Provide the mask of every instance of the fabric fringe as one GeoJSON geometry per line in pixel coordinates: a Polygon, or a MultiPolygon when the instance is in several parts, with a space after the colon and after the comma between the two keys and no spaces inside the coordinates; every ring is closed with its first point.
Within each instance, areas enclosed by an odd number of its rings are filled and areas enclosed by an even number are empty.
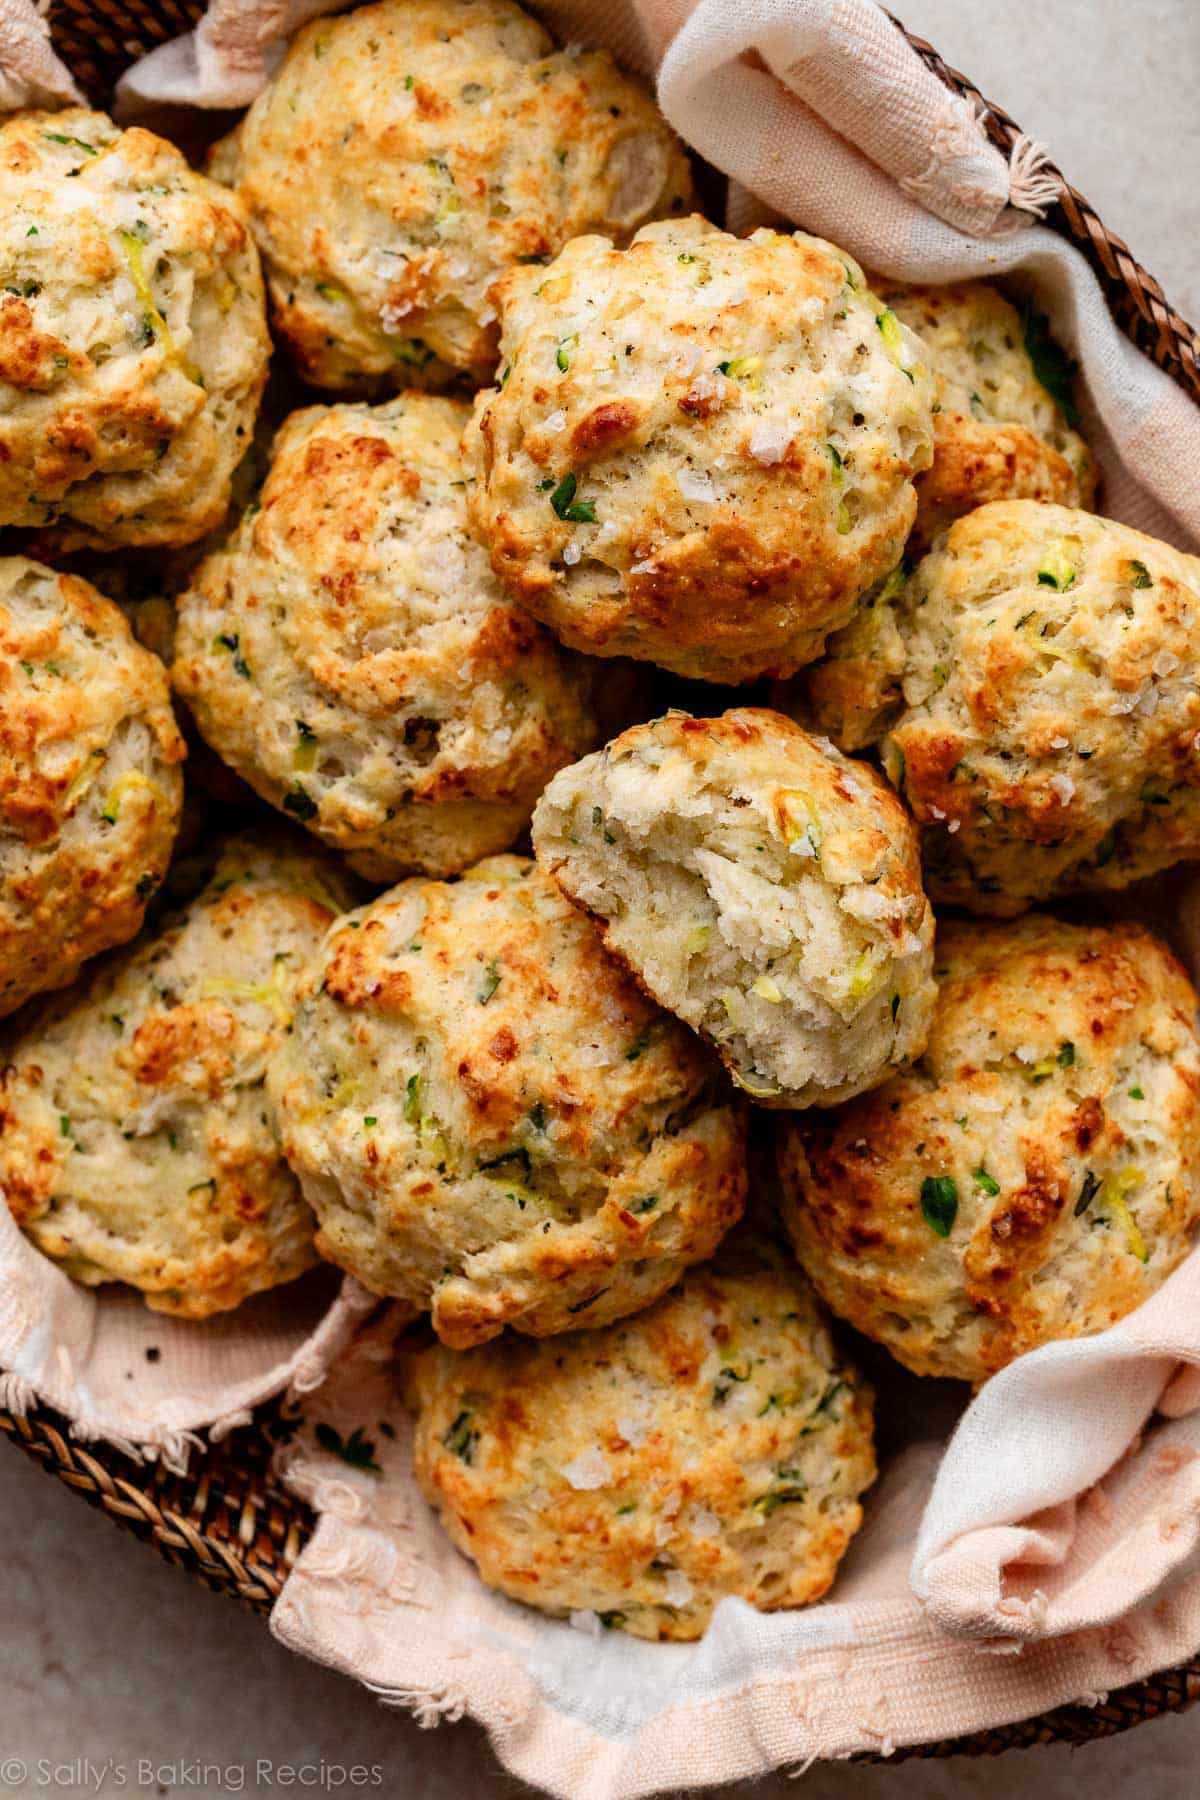
{"type": "Polygon", "coordinates": [[[432,1729],[443,1722],[456,1723],[462,1719],[467,1710],[467,1700],[464,1694],[411,1688],[396,1688],[365,1682],[367,1689],[384,1704],[408,1709],[422,1729],[432,1729]]]}
{"type": "Polygon", "coordinates": [[[1040,218],[1057,202],[1060,192],[1060,178],[1051,168],[1048,148],[1023,132],[1013,145],[1009,161],[1010,180],[1009,203],[1013,208],[1040,218]]]}
{"type": "MultiPolygon", "coordinates": [[[[86,1416],[69,1424],[70,1437],[82,1442],[103,1442],[137,1463],[158,1461],[172,1474],[186,1475],[192,1450],[203,1453],[206,1448],[205,1436],[194,1431],[179,1429],[156,1430],[145,1439],[134,1440],[114,1434],[107,1426],[100,1425],[86,1416]]],[[[0,1404],[4,1404],[4,1378],[0,1376],[0,1404]]]]}
{"type": "Polygon", "coordinates": [[[249,1408],[241,1408],[221,1416],[208,1427],[208,1437],[211,1444],[220,1444],[232,1431],[253,1424],[253,1414],[249,1408]]]}
{"type": "Polygon", "coordinates": [[[0,1371],[0,1409],[16,1415],[24,1415],[36,1407],[37,1401],[36,1391],[29,1382],[16,1373],[0,1371]]]}

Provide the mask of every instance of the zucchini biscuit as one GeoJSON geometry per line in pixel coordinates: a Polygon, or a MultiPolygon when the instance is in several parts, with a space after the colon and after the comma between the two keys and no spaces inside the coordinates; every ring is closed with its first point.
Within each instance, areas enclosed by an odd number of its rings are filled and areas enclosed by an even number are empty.
{"type": "Polygon", "coordinates": [[[46,1004],[5,1048],[0,1084],[0,1194],[34,1244],[89,1287],[114,1280],[141,1289],[150,1308],[190,1320],[229,1310],[254,1293],[293,1279],[315,1262],[313,1218],[281,1156],[263,1086],[265,1069],[290,1026],[295,980],[333,918],[351,898],[337,873],[314,849],[246,839],[229,842],[207,887],[157,933],[100,965],[80,989],[46,1004]]]}
{"type": "Polygon", "coordinates": [[[959,520],[912,574],[892,604],[889,629],[898,713],[881,743],[885,768],[920,823],[926,882],[933,899],[1000,916],[1017,914],[1036,901],[1080,890],[1118,888],[1200,853],[1200,694],[1193,675],[1200,656],[1200,561],[1125,526],[1073,509],[1015,501],[993,503],[959,520]]]}
{"type": "Polygon", "coordinates": [[[275,325],[306,379],[322,387],[441,385],[461,374],[478,386],[494,374],[498,336],[488,287],[510,264],[546,262],[569,238],[591,230],[625,238],[648,219],[686,210],[691,200],[690,163],[644,87],[622,75],[606,53],[559,52],[539,23],[509,0],[385,0],[314,22],[296,35],[275,77],[214,155],[213,171],[239,189],[263,255],[275,325]]]}
{"type": "Polygon", "coordinates": [[[656,1300],[689,1264],[707,1257],[742,1210],[745,1192],[744,1120],[707,1053],[676,1021],[660,1013],[604,950],[595,931],[527,859],[496,856],[451,884],[409,879],[338,925],[302,983],[296,1025],[270,1072],[287,1157],[320,1221],[319,1251],[373,1290],[430,1309],[438,1337],[456,1349],[485,1341],[507,1325],[535,1336],[608,1323],[656,1300]]]}
{"type": "Polygon", "coordinates": [[[173,678],[206,740],[258,793],[346,855],[365,877],[383,883],[413,868],[446,875],[509,845],[528,822],[534,802],[552,773],[599,741],[588,669],[503,596],[483,550],[468,536],[458,443],[469,408],[452,399],[409,392],[385,405],[313,407],[292,415],[276,437],[265,487],[227,543],[203,561],[180,601],[173,678]]]}
{"type": "Polygon", "coordinates": [[[713,1043],[739,1086],[768,1106],[830,1105],[877,1083],[924,1047],[934,1003],[932,914],[922,889],[915,832],[885,782],[867,765],[852,762],[778,713],[746,707],[709,720],[676,713],[631,729],[552,780],[534,814],[533,838],[537,859],[570,899],[596,918],[607,944],[654,997],[713,1043]]]}
{"type": "Polygon", "coordinates": [[[927,1051],[915,1067],[833,1113],[781,1119],[778,1144],[784,1219],[804,1268],[833,1309],[916,1373],[980,1382],[1020,1354],[1050,1340],[1086,1335],[1107,1328],[1149,1297],[1190,1251],[1200,1216],[1200,1063],[1194,987],[1167,947],[1137,924],[1082,927],[1033,914],[1015,923],[942,921],[938,933],[938,1003],[927,1051]]]}
{"type": "Polygon", "coordinates": [[[630,655],[690,677],[726,683],[788,673],[819,655],[827,633],[848,623],[861,597],[898,562],[916,513],[914,475],[931,462],[933,390],[917,339],[867,288],[862,272],[844,252],[815,238],[760,229],[742,241],[695,217],[647,226],[624,251],[601,237],[579,237],[546,269],[513,269],[495,287],[503,328],[500,383],[479,396],[466,447],[474,472],[472,519],[510,593],[568,644],[596,656],[630,655]]]}
{"type": "Polygon", "coordinates": [[[141,926],[146,904],[166,872],[181,817],[184,744],[175,724],[165,671],[156,657],[136,643],[121,612],[84,580],[18,556],[0,558],[0,1016],[10,1013],[33,995],[71,983],[84,960],[131,938],[141,926]]]}
{"type": "Polygon", "coordinates": [[[886,304],[921,340],[936,388],[933,463],[917,480],[918,511],[910,551],[920,553],[957,517],[992,500],[1024,498],[1090,509],[1094,499],[1097,473],[1087,444],[1071,426],[1075,416],[1071,393],[1072,363],[1048,334],[1045,319],[1031,313],[1021,314],[996,288],[978,281],[935,287],[909,287],[878,280],[873,283],[886,304]]]}
{"type": "Polygon", "coordinates": [[[605,1628],[652,1640],[701,1637],[719,1600],[733,1595],[764,1611],[804,1605],[823,1597],[863,1516],[859,1496],[875,1477],[871,1389],[835,1351],[822,1313],[801,1273],[750,1243],[724,1245],[717,1263],[692,1270],[647,1312],[603,1329],[531,1344],[510,1336],[459,1355],[438,1345],[403,1359],[402,1377],[415,1422],[414,1465],[418,1482],[457,1547],[475,1563],[485,1585],[596,1633],[605,1628]]]}
{"type": "Polygon", "coordinates": [[[73,109],[16,114],[0,125],[0,527],[32,527],[59,547],[172,546],[193,542],[220,523],[229,501],[232,474],[250,443],[270,350],[258,257],[235,196],[191,170],[178,148],[142,128],[121,131],[103,114],[73,109]]]}

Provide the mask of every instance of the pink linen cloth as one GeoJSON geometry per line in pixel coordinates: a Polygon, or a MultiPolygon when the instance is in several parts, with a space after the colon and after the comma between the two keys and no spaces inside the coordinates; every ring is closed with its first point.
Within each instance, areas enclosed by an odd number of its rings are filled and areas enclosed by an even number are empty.
{"type": "MultiPolygon", "coordinates": [[[[800,1613],[765,1615],[726,1601],[700,1645],[647,1646],[611,1633],[596,1639],[489,1594],[441,1532],[413,1485],[389,1368],[396,1315],[349,1285],[330,1313],[287,1292],[216,1326],[165,1325],[128,1300],[82,1293],[33,1252],[0,1212],[0,1399],[49,1399],[85,1432],[184,1457],[191,1432],[236,1420],[253,1401],[302,1375],[307,1421],[365,1430],[383,1473],[347,1469],[305,1430],[286,1454],[286,1478],[319,1508],[320,1522],[272,1616],[277,1636],[433,1721],[468,1713],[484,1722],[505,1765],[531,1782],[574,1800],[613,1800],[751,1775],[778,1766],[962,1734],[1104,1692],[1195,1653],[1200,1644],[1200,1573],[1193,1567],[1200,1507],[1200,1259],[1194,1255],[1133,1318],[1091,1340],[1048,1346],[995,1377],[952,1428],[938,1386],[868,1502],[868,1520],[828,1601],[800,1613]],[[179,1350],[151,1365],[144,1351],[167,1331],[179,1350]]],[[[687,141],[732,177],[731,225],[780,216],[833,239],[884,276],[918,282],[997,276],[1034,299],[1083,366],[1085,426],[1104,470],[1104,511],[1195,551],[1200,543],[1200,411],[1118,332],[1084,258],[1035,219],[1049,197],[1038,146],[1023,141],[1007,162],[987,141],[969,105],[948,94],[869,0],[533,0],[559,38],[601,45],[656,79],[662,108],[687,141]]],[[[215,0],[196,31],[144,59],[121,84],[123,117],[156,104],[245,105],[261,87],[289,30],[332,6],[325,0],[215,0]]],[[[0,0],[0,106],[69,100],[71,88],[26,0],[0,0]]],[[[1185,892],[1160,922],[1195,949],[1194,908],[1185,892]]]]}
{"type": "Polygon", "coordinates": [[[927,1384],[939,1401],[866,1498],[866,1520],[826,1601],[802,1611],[759,1614],[739,1600],[723,1601],[699,1644],[651,1644],[546,1618],[484,1588],[422,1499],[409,1473],[410,1432],[391,1374],[393,1317],[377,1317],[305,1406],[305,1428],[283,1453],[283,1478],[318,1510],[319,1524],[272,1613],[272,1631],[289,1647],[351,1676],[430,1726],[469,1715],[487,1727],[495,1751],[509,1772],[565,1800],[622,1800],[760,1775],[776,1768],[958,1736],[1069,1703],[1100,1704],[1111,1690],[1189,1657],[1200,1647],[1200,1574],[1193,1564],[1200,1504],[1200,1418],[1162,1418],[1141,1434],[1156,1406],[1195,1405],[1174,1370],[1200,1360],[1200,1259],[1193,1257],[1133,1319],[1087,1343],[1049,1345],[994,1378],[966,1411],[946,1448],[943,1384],[927,1384]],[[355,1470],[315,1442],[315,1426],[330,1425],[343,1442],[360,1429],[382,1472],[355,1470]]]}

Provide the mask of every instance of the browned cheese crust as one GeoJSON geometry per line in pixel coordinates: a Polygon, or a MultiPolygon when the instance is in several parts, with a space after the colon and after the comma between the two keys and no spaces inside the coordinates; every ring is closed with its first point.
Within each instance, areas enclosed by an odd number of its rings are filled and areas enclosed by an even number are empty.
{"type": "Polygon", "coordinates": [[[166,872],[180,817],[184,747],[172,714],[165,670],[155,656],[135,643],[122,614],[87,582],[20,557],[0,558],[0,1016],[12,1012],[32,995],[69,984],[85,960],[134,936],[141,924],[147,901],[166,872]]]}
{"type": "Polygon", "coordinates": [[[406,1386],[416,1413],[414,1468],[418,1481],[458,1548],[475,1562],[486,1585],[597,1633],[609,1628],[649,1639],[694,1639],[703,1633],[719,1600],[733,1595],[763,1610],[805,1605],[823,1597],[863,1513],[858,1497],[874,1478],[871,1391],[833,1348],[823,1316],[801,1274],[731,1243],[714,1264],[692,1271],[659,1303],[630,1321],[532,1344],[507,1336],[466,1354],[435,1348],[407,1359],[406,1386]]]}
{"type": "Polygon", "coordinates": [[[707,1052],[678,1022],[659,1012],[604,949],[594,929],[529,861],[496,856],[450,884],[410,879],[338,925],[302,985],[296,1028],[270,1072],[287,1156],[320,1220],[322,1252],[374,1290],[430,1309],[439,1336],[457,1348],[484,1341],[507,1324],[535,1335],[606,1323],[656,1299],[688,1265],[709,1255],[742,1208],[745,1190],[742,1118],[707,1052]]]}
{"type": "Polygon", "coordinates": [[[576,238],[547,270],[514,269],[495,288],[503,327],[500,385],[480,395],[465,447],[475,472],[471,516],[500,576],[515,597],[568,644],[597,656],[630,655],[709,681],[738,682],[789,671],[817,656],[828,632],[846,623],[862,595],[898,561],[916,510],[913,476],[931,458],[931,386],[917,341],[867,289],[861,272],[843,252],[815,238],[763,230],[742,241],[695,217],[646,226],[623,251],[601,237],[576,238]]]}
{"type": "Polygon", "coordinates": [[[1012,924],[943,921],[938,934],[939,1001],[928,1049],[914,1068],[831,1114],[795,1115],[781,1122],[779,1150],[786,1222],[803,1265],[834,1310],[916,1372],[979,1381],[1040,1343],[1102,1331],[1146,1299],[1189,1252],[1200,1215],[1200,1069],[1195,990],[1168,948],[1138,925],[1081,927],[1032,914],[1012,924]]]}

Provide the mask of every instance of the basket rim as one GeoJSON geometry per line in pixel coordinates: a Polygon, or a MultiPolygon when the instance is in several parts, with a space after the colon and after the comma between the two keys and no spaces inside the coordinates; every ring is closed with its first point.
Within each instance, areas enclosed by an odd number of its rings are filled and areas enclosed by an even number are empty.
{"type": "MultiPolygon", "coordinates": [[[[1058,184],[1059,195],[1042,223],[1074,241],[1089,260],[1116,320],[1127,336],[1200,405],[1200,332],[1167,298],[1160,282],[1136,259],[1123,238],[1104,224],[1096,208],[1067,178],[1056,161],[1047,158],[1043,171],[1058,184]]],[[[886,15],[943,85],[978,108],[989,139],[1008,157],[1026,133],[1005,109],[987,98],[971,80],[945,61],[931,43],[909,30],[885,7],[886,15]]]]}
{"type": "MultiPolygon", "coordinates": [[[[71,1436],[69,1423],[51,1408],[37,1404],[23,1414],[0,1410],[0,1434],[122,1528],[133,1531],[165,1560],[266,1619],[317,1524],[312,1507],[281,1486],[270,1465],[276,1447],[290,1436],[296,1420],[278,1400],[258,1408],[252,1422],[195,1457],[196,1469],[185,1475],[172,1474],[157,1464],[143,1464],[106,1443],[84,1444],[71,1436]]],[[[1148,1720],[1187,1709],[1200,1698],[1200,1651],[1195,1657],[1114,1691],[1096,1705],[1066,1704],[1039,1714],[949,1738],[896,1747],[891,1753],[861,1752],[849,1760],[870,1763],[988,1756],[1055,1743],[1077,1745],[1120,1734],[1148,1720]]]]}
{"type": "MultiPolygon", "coordinates": [[[[1200,333],[1168,299],[1160,282],[1137,260],[1122,237],[1109,229],[1088,199],[1068,181],[1058,164],[1049,160],[1044,171],[1058,183],[1059,195],[1042,222],[1077,245],[1096,274],[1114,317],[1124,333],[1200,405],[1200,333]]],[[[191,28],[205,11],[205,0],[49,0],[48,14],[53,42],[92,104],[106,105],[116,80],[131,63],[154,48],[191,28]]],[[[1007,156],[1025,135],[1005,108],[989,100],[969,78],[949,64],[928,40],[911,31],[881,2],[881,10],[945,87],[970,102],[977,111],[992,142],[1007,156]]]]}
{"type": "MultiPolygon", "coordinates": [[[[59,1413],[39,1403],[23,1412],[0,1410],[0,1434],[124,1529],[134,1531],[166,1560],[266,1617],[316,1526],[313,1509],[280,1485],[271,1468],[274,1449],[292,1429],[288,1413],[277,1401],[257,1410],[252,1423],[193,1456],[193,1472],[179,1476],[103,1443],[82,1444],[59,1413]]],[[[1060,190],[1043,223],[1077,245],[1097,275],[1111,312],[1124,333],[1200,405],[1200,332],[1169,302],[1161,285],[1052,160],[1045,168],[1060,190]]],[[[853,1760],[870,1762],[988,1755],[1055,1742],[1078,1744],[1117,1734],[1148,1719],[1183,1710],[1200,1698],[1200,1650],[1195,1658],[1113,1692],[1097,1707],[1069,1706],[962,1736],[898,1748],[889,1759],[869,1752],[853,1760]]],[[[55,46],[93,105],[106,105],[117,76],[141,55],[192,27],[204,11],[204,0],[49,0],[49,20],[55,46]]],[[[989,137],[1007,156],[1024,133],[1014,119],[939,55],[933,45],[885,13],[943,85],[976,107],[989,137]]]]}

